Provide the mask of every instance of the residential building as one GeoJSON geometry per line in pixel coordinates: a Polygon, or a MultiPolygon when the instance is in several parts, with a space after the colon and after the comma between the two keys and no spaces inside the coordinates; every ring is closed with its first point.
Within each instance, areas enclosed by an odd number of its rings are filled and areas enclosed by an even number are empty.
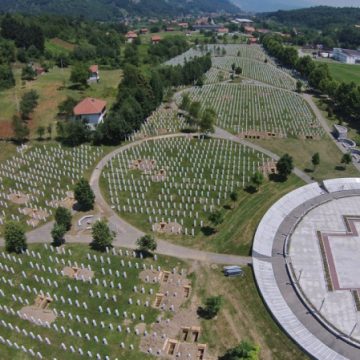
{"type": "Polygon", "coordinates": [[[91,65],[89,68],[89,77],[88,81],[91,82],[98,82],[100,79],[99,73],[99,69],[98,65],[91,65]]]}
{"type": "Polygon", "coordinates": [[[333,53],[333,57],[334,59],[343,63],[350,64],[360,64],[360,51],[347,49],[338,48],[334,48],[333,53]]]}
{"type": "Polygon", "coordinates": [[[103,121],[106,114],[107,108],[106,110],[107,103],[106,101],[98,99],[87,97],[80,102],[75,106],[73,110],[74,120],[85,120],[89,123],[90,127],[94,129],[96,125],[97,125],[103,121]]]}

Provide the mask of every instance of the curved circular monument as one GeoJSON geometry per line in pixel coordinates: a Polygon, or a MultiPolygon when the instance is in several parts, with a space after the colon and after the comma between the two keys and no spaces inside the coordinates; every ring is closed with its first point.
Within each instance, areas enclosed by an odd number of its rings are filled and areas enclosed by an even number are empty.
{"type": "Polygon", "coordinates": [[[302,187],[289,193],[272,206],[261,220],[254,238],[253,251],[253,265],[257,284],[266,304],[278,322],[291,337],[311,356],[318,359],[360,359],[360,269],[359,265],[360,251],[360,178],[325,180],[322,184],[313,183],[302,187]]]}

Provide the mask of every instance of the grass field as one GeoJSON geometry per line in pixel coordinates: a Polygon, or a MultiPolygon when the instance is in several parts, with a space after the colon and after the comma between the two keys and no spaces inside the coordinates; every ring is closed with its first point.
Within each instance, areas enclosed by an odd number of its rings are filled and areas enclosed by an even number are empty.
{"type": "Polygon", "coordinates": [[[87,96],[100,98],[108,101],[109,106],[115,99],[117,87],[121,79],[121,70],[100,70],[101,81],[97,84],[91,84],[86,90],[82,91],[73,90],[69,88],[71,84],[69,79],[71,71],[70,68],[62,69],[55,67],[46,74],[39,76],[37,80],[24,83],[21,80],[21,69],[15,69],[16,87],[1,93],[0,100],[0,108],[2,109],[0,116],[0,136],[5,136],[9,134],[2,134],[1,130],[8,131],[13,116],[17,111],[17,107],[23,93],[31,89],[35,90],[40,94],[39,104],[32,115],[29,124],[33,137],[36,136],[35,131],[38,126],[47,126],[55,123],[58,110],[58,106],[67,96],[71,96],[78,100],[87,96]]]}
{"type": "Polygon", "coordinates": [[[331,74],[334,79],[340,82],[342,81],[345,82],[354,82],[358,84],[360,83],[360,65],[352,65],[344,64],[333,62],[328,62],[329,69],[331,74]]]}
{"type": "Polygon", "coordinates": [[[347,177],[358,176],[359,174],[355,167],[351,164],[347,166],[345,170],[339,168],[342,156],[343,155],[334,143],[329,139],[323,139],[320,141],[313,141],[287,138],[289,139],[265,140],[251,140],[254,142],[272,151],[280,156],[286,153],[290,154],[294,159],[295,166],[306,172],[316,180],[320,180],[332,178],[347,177]],[[313,173],[313,166],[311,162],[312,157],[317,151],[320,155],[320,164],[313,173]]]}
{"type": "Polygon", "coordinates": [[[139,277],[144,265],[148,268],[152,266],[171,271],[175,266],[179,271],[187,266],[177,259],[161,257],[156,260],[149,258],[143,260],[132,256],[132,252],[119,255],[97,253],[82,245],[66,245],[64,253],[58,253],[48,250],[42,245],[33,245],[30,249],[36,255],[16,255],[15,260],[1,255],[1,267],[7,269],[13,268],[14,273],[3,271],[2,281],[0,287],[5,296],[0,296],[0,310],[2,322],[0,324],[0,336],[20,346],[24,345],[28,350],[27,354],[12,347],[0,344],[1,360],[30,359],[29,349],[42,354],[43,358],[49,359],[55,356],[61,359],[81,359],[79,348],[86,354],[89,349],[94,357],[98,352],[103,360],[107,354],[112,359],[117,358],[130,360],[147,359],[151,357],[139,351],[140,336],[135,335],[135,327],[139,326],[150,331],[150,325],[155,322],[157,316],[163,314],[171,318],[172,313],[144,305],[147,300],[151,305],[159,288],[159,283],[143,282],[139,277]],[[28,303],[32,305],[35,299],[41,292],[50,294],[52,301],[48,308],[57,310],[58,315],[51,327],[37,325],[16,315],[16,311],[20,310],[28,303]],[[90,266],[95,275],[91,282],[71,279],[60,274],[65,265],[70,266],[90,266]],[[4,322],[18,327],[20,332],[4,326],[4,322]],[[66,345],[67,351],[61,349],[61,342],[66,345]],[[44,342],[46,336],[52,344],[44,342]],[[31,332],[35,334],[36,338],[31,339],[31,332]],[[73,346],[76,350],[72,352],[69,346],[73,346]],[[12,280],[12,285],[8,284],[8,279],[12,280]],[[11,307],[15,313],[8,312],[11,307]],[[124,349],[119,345],[124,342],[124,349]],[[75,317],[80,315],[80,321],[75,317]],[[100,261],[101,254],[104,262],[100,261]],[[117,284],[121,283],[121,290],[117,284]],[[131,351],[131,344],[135,347],[131,351]],[[26,290],[28,285],[31,291],[26,290]],[[89,340],[85,339],[88,333],[89,340]],[[85,318],[89,321],[87,326],[85,318]],[[41,265],[37,268],[38,261],[41,265]],[[21,272],[25,272],[26,278],[21,272]],[[125,279],[123,272],[127,274],[125,279]],[[145,291],[139,291],[143,287],[145,291]],[[119,276],[115,275],[118,270],[119,276]],[[128,299],[132,298],[131,304],[128,299]],[[138,290],[134,291],[136,285],[138,290]],[[122,329],[118,330],[120,324],[122,329]],[[103,338],[107,339],[105,344],[103,338]],[[122,314],[126,311],[127,315],[122,314]]]}
{"type": "Polygon", "coordinates": [[[274,321],[265,306],[258,292],[252,272],[251,268],[245,268],[245,277],[237,278],[224,278],[219,267],[215,266],[210,267],[202,266],[197,269],[196,286],[198,290],[198,295],[203,299],[209,296],[214,296],[221,295],[223,298],[223,306],[218,316],[213,320],[206,320],[202,321],[203,334],[204,340],[214,352],[222,354],[228,349],[238,345],[242,340],[247,339],[260,346],[260,359],[265,360],[303,360],[310,359],[287,336],[274,321]]]}

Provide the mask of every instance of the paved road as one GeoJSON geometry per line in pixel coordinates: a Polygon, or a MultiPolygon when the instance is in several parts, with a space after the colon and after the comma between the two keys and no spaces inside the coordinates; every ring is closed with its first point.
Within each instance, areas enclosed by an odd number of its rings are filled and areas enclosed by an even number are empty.
{"type": "MultiPolygon", "coordinates": [[[[302,96],[307,102],[315,114],[315,115],[326,132],[331,139],[336,145],[340,150],[343,154],[348,152],[348,150],[332,136],[332,130],[329,125],[326,118],[324,116],[320,110],[315,103],[312,96],[308,94],[303,94],[302,96]]],[[[360,164],[356,162],[353,161],[354,166],[356,167],[359,172],[360,170],[360,164]]]]}

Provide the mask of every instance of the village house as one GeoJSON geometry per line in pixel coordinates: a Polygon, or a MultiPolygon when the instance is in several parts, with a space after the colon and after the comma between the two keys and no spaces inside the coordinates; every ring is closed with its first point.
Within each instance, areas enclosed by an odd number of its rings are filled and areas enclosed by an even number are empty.
{"type": "Polygon", "coordinates": [[[125,36],[127,43],[133,43],[134,40],[138,37],[137,33],[133,31],[129,31],[125,36]]]}
{"type": "Polygon", "coordinates": [[[87,97],[81,101],[75,106],[73,110],[74,120],[86,120],[90,126],[93,130],[97,125],[103,121],[106,114],[107,108],[106,110],[107,103],[106,101],[98,99],[87,97]]]}
{"type": "Polygon", "coordinates": [[[88,82],[99,82],[100,78],[99,73],[99,69],[98,65],[94,65],[96,64],[89,66],[89,75],[88,82]]]}
{"type": "Polygon", "coordinates": [[[161,37],[158,35],[153,35],[151,39],[152,44],[157,44],[161,41],[161,37]]]}
{"type": "Polygon", "coordinates": [[[146,28],[142,28],[141,30],[140,28],[140,34],[146,34],[150,31],[146,28]]]}
{"type": "Polygon", "coordinates": [[[347,49],[338,48],[334,48],[333,53],[333,57],[334,59],[343,63],[350,64],[360,64],[360,51],[347,49]]]}
{"type": "Polygon", "coordinates": [[[229,33],[229,29],[224,27],[222,27],[217,30],[218,35],[223,35],[229,33]]]}
{"type": "Polygon", "coordinates": [[[187,29],[189,26],[190,25],[186,22],[182,22],[178,23],[178,26],[184,29],[187,29]]]}
{"type": "Polygon", "coordinates": [[[255,32],[256,31],[254,27],[250,26],[244,26],[244,30],[246,34],[251,34],[255,32]]]}

